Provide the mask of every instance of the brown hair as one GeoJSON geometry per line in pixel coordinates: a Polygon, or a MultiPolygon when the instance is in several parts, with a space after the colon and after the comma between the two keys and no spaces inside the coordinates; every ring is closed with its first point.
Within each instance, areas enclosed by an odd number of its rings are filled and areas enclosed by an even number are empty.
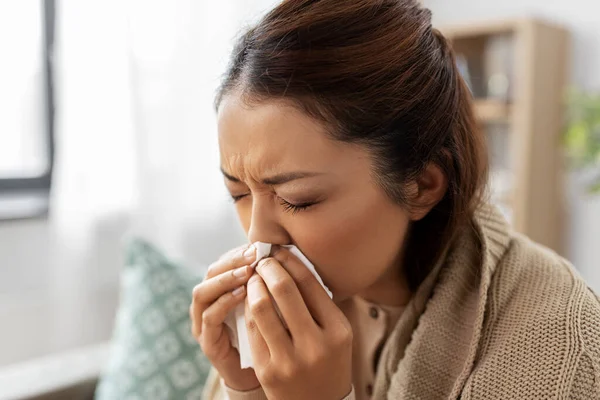
{"type": "Polygon", "coordinates": [[[444,197],[425,218],[412,225],[408,244],[404,272],[411,288],[415,290],[425,277],[459,228],[469,222],[483,192],[487,178],[487,156],[484,138],[478,129],[473,113],[470,93],[456,67],[454,55],[446,39],[431,24],[431,11],[420,6],[416,0],[287,0],[278,5],[240,38],[234,50],[230,64],[216,99],[216,108],[224,95],[234,90],[249,103],[278,99],[284,99],[324,124],[335,139],[365,145],[373,156],[377,181],[391,198],[403,205],[411,204],[405,192],[406,183],[418,176],[429,163],[436,163],[448,177],[448,190],[444,197]]]}

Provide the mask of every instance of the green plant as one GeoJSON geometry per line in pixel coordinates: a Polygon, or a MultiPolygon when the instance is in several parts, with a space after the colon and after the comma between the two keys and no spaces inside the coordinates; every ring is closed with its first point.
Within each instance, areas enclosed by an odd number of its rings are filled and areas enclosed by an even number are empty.
{"type": "Polygon", "coordinates": [[[564,142],[570,162],[576,169],[592,170],[592,177],[588,185],[588,190],[593,193],[600,193],[600,94],[594,94],[586,93],[576,90],[572,90],[568,97],[567,120],[567,124],[564,137],[564,142]]]}

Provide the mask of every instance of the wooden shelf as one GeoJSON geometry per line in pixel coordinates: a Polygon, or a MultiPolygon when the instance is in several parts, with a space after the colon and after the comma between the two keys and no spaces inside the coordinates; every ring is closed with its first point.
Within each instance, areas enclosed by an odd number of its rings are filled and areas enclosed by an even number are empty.
{"type": "Polygon", "coordinates": [[[480,21],[453,26],[448,26],[441,29],[441,31],[447,38],[452,40],[469,39],[480,36],[485,36],[507,34],[511,34],[518,30],[520,26],[526,24],[528,21],[520,19],[510,19],[512,20],[490,21],[480,21]]]}
{"type": "Polygon", "coordinates": [[[485,84],[495,73],[506,73],[510,82],[510,102],[488,98],[475,98],[473,104],[474,112],[483,128],[495,130],[494,123],[507,124],[505,156],[513,178],[509,190],[491,193],[493,200],[506,205],[505,209],[515,230],[525,234],[535,241],[562,253],[564,225],[562,169],[563,163],[560,148],[560,138],[563,127],[564,91],[567,84],[569,52],[569,32],[562,27],[546,21],[535,19],[510,19],[497,21],[480,21],[444,27],[440,30],[450,41],[455,52],[468,62],[469,78],[472,91],[478,95],[490,92],[485,84]],[[505,40],[511,47],[498,52],[499,44],[505,40]],[[496,72],[503,59],[506,63],[505,71],[496,72]]]}
{"type": "Polygon", "coordinates": [[[474,104],[475,112],[479,120],[483,122],[510,122],[512,115],[512,106],[503,101],[491,99],[475,99],[474,104]]]}

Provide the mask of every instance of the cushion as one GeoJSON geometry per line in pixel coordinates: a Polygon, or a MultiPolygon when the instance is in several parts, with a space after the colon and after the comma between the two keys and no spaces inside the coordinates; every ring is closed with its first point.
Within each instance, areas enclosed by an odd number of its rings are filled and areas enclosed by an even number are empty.
{"type": "Polygon", "coordinates": [[[121,302],[117,314],[111,347],[110,361],[96,389],[96,399],[103,400],[121,399],[126,400],[142,399],[146,400],[199,399],[209,371],[210,365],[191,333],[189,311],[193,287],[202,280],[201,274],[170,261],[148,242],[135,238],[127,244],[126,261],[121,282],[121,302]]]}

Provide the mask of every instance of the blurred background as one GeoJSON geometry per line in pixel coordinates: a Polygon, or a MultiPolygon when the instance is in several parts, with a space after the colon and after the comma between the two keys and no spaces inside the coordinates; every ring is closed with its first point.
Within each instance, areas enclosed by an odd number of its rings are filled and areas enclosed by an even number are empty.
{"type": "MultiPolygon", "coordinates": [[[[123,238],[137,234],[155,243],[171,257],[199,270],[244,239],[223,186],[219,170],[213,96],[232,47],[232,40],[242,28],[278,2],[273,0],[169,1],[0,0],[0,295],[0,382],[4,371],[11,376],[22,366],[109,340],[119,300],[119,275],[122,265],[123,238]]],[[[487,136],[492,156],[492,197],[516,228],[568,258],[596,291],[600,289],[600,4],[596,0],[423,0],[432,11],[434,24],[453,42],[459,67],[474,94],[476,113],[487,136]]]]}

